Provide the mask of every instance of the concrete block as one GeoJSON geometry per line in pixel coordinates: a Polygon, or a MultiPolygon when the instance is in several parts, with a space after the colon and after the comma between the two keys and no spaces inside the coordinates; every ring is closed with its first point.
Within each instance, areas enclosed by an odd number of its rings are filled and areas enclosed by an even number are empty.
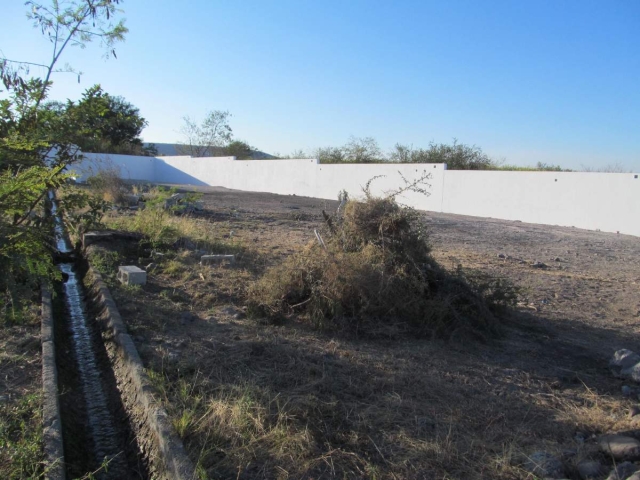
{"type": "Polygon", "coordinates": [[[203,265],[220,264],[224,262],[227,262],[231,264],[235,264],[235,255],[202,255],[200,263],[203,265]]]}
{"type": "Polygon", "coordinates": [[[120,266],[117,277],[120,282],[127,285],[142,285],[146,284],[147,276],[147,272],[135,266],[120,266]]]}
{"type": "Polygon", "coordinates": [[[112,235],[110,232],[91,231],[86,233],[83,235],[82,244],[84,248],[85,248],[92,244],[105,241],[111,239],[112,235]]]}

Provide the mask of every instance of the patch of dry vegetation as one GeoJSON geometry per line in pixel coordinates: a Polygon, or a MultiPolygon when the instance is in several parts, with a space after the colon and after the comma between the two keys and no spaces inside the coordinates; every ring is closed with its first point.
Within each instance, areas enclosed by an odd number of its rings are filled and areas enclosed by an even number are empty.
{"type": "Polygon", "coordinates": [[[322,235],[317,233],[317,242],[310,243],[304,250],[289,257],[284,263],[269,270],[250,290],[250,307],[254,315],[276,319],[296,314],[321,328],[350,331],[371,336],[391,336],[408,331],[419,336],[483,335],[496,333],[498,326],[497,315],[506,307],[515,305],[518,290],[503,280],[477,275],[468,275],[461,268],[449,273],[431,257],[425,225],[415,210],[398,204],[392,195],[381,198],[372,197],[367,193],[365,200],[348,200],[332,217],[325,214],[326,224],[322,235]]]}

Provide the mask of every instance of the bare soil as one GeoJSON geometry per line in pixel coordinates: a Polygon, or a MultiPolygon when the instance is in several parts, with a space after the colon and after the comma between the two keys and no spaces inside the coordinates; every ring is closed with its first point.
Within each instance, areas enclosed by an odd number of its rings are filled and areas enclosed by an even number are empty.
{"type": "MultiPolygon", "coordinates": [[[[611,376],[606,363],[617,348],[640,350],[640,238],[568,228],[425,212],[425,219],[430,227],[434,257],[451,269],[460,264],[509,279],[524,290],[518,310],[505,321],[502,337],[482,343],[454,339],[448,342],[406,339],[376,341],[338,337],[313,330],[293,319],[281,325],[267,325],[246,317],[243,310],[247,286],[264,271],[313,239],[313,230],[321,223],[321,209],[334,209],[337,202],[301,197],[232,191],[220,188],[198,188],[204,192],[205,212],[192,220],[239,258],[235,266],[200,266],[197,247],[186,244],[152,260],[132,248],[126,260],[142,266],[153,261],[159,265],[141,290],[112,284],[114,297],[172,418],[203,478],[534,478],[521,467],[528,455],[544,449],[566,460],[568,478],[578,478],[575,466],[581,459],[592,458],[611,464],[595,447],[595,435],[611,431],[637,433],[627,412],[638,400],[621,395],[622,381],[611,376]]],[[[91,247],[93,256],[110,246],[91,247]]]]}

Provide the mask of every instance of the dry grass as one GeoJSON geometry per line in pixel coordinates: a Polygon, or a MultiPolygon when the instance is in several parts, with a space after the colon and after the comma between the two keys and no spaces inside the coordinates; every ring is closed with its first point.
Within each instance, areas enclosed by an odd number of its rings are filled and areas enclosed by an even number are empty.
{"type": "Polygon", "coordinates": [[[345,330],[371,336],[394,336],[405,331],[420,336],[482,335],[496,333],[498,324],[496,314],[500,308],[515,305],[518,290],[503,280],[477,275],[471,278],[461,269],[451,272],[446,271],[431,257],[425,227],[416,211],[398,205],[392,197],[379,198],[369,197],[362,201],[350,200],[344,206],[344,211],[326,217],[325,241],[322,237],[268,272],[250,289],[250,308],[253,314],[277,319],[295,314],[324,329],[345,330]]]}

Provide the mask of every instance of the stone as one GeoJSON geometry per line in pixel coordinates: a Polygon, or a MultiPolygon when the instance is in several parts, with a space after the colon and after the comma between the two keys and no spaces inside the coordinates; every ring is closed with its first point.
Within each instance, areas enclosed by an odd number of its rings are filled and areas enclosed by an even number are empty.
{"type": "Polygon", "coordinates": [[[638,467],[634,464],[630,462],[626,461],[615,466],[612,470],[608,476],[606,480],[628,480],[630,476],[634,475],[638,471],[638,467]]]}
{"type": "Polygon", "coordinates": [[[632,392],[632,388],[626,385],[623,385],[621,388],[622,394],[627,397],[631,396],[632,392]]]}
{"type": "Polygon", "coordinates": [[[537,261],[530,265],[532,266],[530,267],[544,269],[549,267],[545,264],[545,263],[537,261]]]}
{"type": "Polygon", "coordinates": [[[609,365],[612,368],[617,367],[622,370],[632,367],[640,362],[640,356],[633,352],[627,349],[620,349],[615,352],[613,358],[610,360],[609,365]]]}
{"type": "Polygon", "coordinates": [[[152,262],[153,263],[149,263],[145,268],[146,271],[149,272],[150,272],[156,269],[157,268],[157,264],[152,262]]]}
{"type": "Polygon", "coordinates": [[[590,480],[599,478],[605,471],[603,467],[600,462],[592,460],[586,460],[578,463],[577,468],[578,473],[581,479],[586,480],[590,480]]]}
{"type": "Polygon", "coordinates": [[[231,264],[235,264],[235,255],[203,255],[200,262],[202,266],[203,265],[220,264],[224,262],[227,262],[231,264]]]}
{"type": "Polygon", "coordinates": [[[628,436],[617,434],[610,434],[598,437],[597,442],[601,450],[606,454],[613,457],[616,460],[634,460],[640,458],[640,441],[628,436]]]}
{"type": "Polygon", "coordinates": [[[235,308],[230,306],[229,307],[225,307],[222,311],[222,313],[232,317],[241,312],[235,308]]]}
{"type": "Polygon", "coordinates": [[[501,259],[506,259],[506,255],[502,253],[501,253],[496,256],[501,259]]]}
{"type": "Polygon", "coordinates": [[[621,377],[630,379],[636,382],[640,382],[640,362],[630,367],[621,370],[618,375],[621,377]]]}
{"type": "Polygon", "coordinates": [[[561,479],[565,478],[565,468],[563,463],[554,456],[546,452],[539,451],[530,455],[524,465],[525,469],[534,475],[545,478],[556,479],[561,479]]]}
{"type": "Polygon", "coordinates": [[[127,285],[145,285],[147,280],[147,274],[148,273],[136,266],[119,266],[118,274],[117,277],[120,282],[127,285]]]}

